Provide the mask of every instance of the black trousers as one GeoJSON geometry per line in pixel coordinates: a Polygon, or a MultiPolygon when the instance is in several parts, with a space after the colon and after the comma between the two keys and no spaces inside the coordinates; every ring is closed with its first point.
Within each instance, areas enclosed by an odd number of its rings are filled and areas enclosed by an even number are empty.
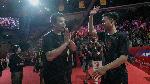
{"type": "Polygon", "coordinates": [[[2,71],[0,71],[0,78],[2,75],[2,71]]]}
{"type": "Polygon", "coordinates": [[[22,84],[23,75],[23,71],[19,71],[21,72],[12,72],[11,75],[12,84],[22,84]]]}
{"type": "Polygon", "coordinates": [[[64,62],[64,67],[62,67],[63,65],[60,67],[57,66],[56,68],[47,68],[46,66],[42,68],[44,69],[41,70],[41,75],[44,80],[44,83],[47,84],[72,84],[71,81],[72,67],[72,62],[68,61],[70,62],[64,62]]]}
{"type": "Polygon", "coordinates": [[[128,84],[128,74],[123,72],[121,72],[117,73],[109,72],[107,73],[101,77],[101,84],[128,84]]]}
{"type": "Polygon", "coordinates": [[[52,74],[54,75],[49,75],[45,73],[42,73],[42,77],[44,78],[44,84],[72,84],[71,79],[72,70],[73,69],[69,68],[64,72],[62,73],[52,74]]]}
{"type": "Polygon", "coordinates": [[[65,74],[65,79],[67,83],[65,84],[72,84],[71,78],[72,70],[73,69],[68,69],[68,70],[65,74]]]}
{"type": "Polygon", "coordinates": [[[46,77],[44,77],[44,84],[67,84],[67,82],[64,77],[65,76],[58,76],[54,78],[46,77]]]}

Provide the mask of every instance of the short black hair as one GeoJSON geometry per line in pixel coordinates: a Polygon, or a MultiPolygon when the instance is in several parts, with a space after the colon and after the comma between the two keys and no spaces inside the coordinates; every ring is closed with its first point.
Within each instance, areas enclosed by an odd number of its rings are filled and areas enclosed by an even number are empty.
{"type": "Polygon", "coordinates": [[[115,20],[117,23],[119,19],[119,17],[118,13],[114,12],[109,12],[102,15],[102,17],[105,17],[106,16],[111,19],[115,20]]]}
{"type": "Polygon", "coordinates": [[[63,13],[58,13],[60,12],[52,14],[50,18],[50,22],[52,25],[56,23],[57,19],[57,17],[64,17],[63,13]]]}

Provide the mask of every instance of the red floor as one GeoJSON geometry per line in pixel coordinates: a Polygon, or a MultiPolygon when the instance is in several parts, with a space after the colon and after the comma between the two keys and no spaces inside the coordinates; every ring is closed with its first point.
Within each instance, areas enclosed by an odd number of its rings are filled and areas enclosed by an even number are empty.
{"type": "MultiPolygon", "coordinates": [[[[137,68],[136,67],[129,64],[128,63],[127,67],[129,75],[129,84],[150,84],[150,75],[149,75],[141,70],[137,68]]],[[[34,73],[33,72],[33,67],[29,66],[28,66],[24,68],[24,73],[23,84],[39,84],[40,81],[39,80],[38,74],[34,73]]],[[[74,69],[73,70],[72,78],[73,84],[83,84],[84,73],[83,73],[81,68],[79,67],[74,69]]],[[[0,84],[12,84],[9,82],[11,82],[10,78],[10,74],[9,69],[5,69],[7,70],[3,71],[3,75],[0,79],[0,84]]]]}
{"type": "MultiPolygon", "coordinates": [[[[23,84],[40,84],[39,81],[40,83],[39,77],[37,73],[33,73],[33,67],[29,66],[28,66],[24,68],[24,71],[23,76],[24,74],[23,80],[23,84]]],[[[10,74],[11,74],[9,70],[10,69],[7,69],[3,71],[3,74],[1,78],[0,76],[0,84],[11,84],[11,78],[10,74]]]]}

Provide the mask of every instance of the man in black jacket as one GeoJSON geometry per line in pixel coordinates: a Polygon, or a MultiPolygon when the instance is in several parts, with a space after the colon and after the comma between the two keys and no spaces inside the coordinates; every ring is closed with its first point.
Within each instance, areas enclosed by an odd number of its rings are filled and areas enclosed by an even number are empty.
{"type": "Polygon", "coordinates": [[[23,68],[24,64],[23,61],[20,56],[21,49],[20,49],[19,45],[14,45],[12,50],[13,52],[14,53],[10,56],[9,60],[9,64],[11,75],[12,84],[22,84],[23,74],[23,68]]]}

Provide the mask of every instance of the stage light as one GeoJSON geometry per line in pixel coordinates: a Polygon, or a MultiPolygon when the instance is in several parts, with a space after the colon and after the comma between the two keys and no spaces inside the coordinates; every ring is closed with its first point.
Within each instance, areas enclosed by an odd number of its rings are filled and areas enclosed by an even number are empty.
{"type": "Polygon", "coordinates": [[[51,10],[50,9],[46,7],[44,9],[47,11],[51,10]]]}
{"type": "Polygon", "coordinates": [[[66,0],[68,4],[68,2],[71,0],[66,0]]]}
{"type": "Polygon", "coordinates": [[[29,1],[31,5],[35,6],[39,5],[39,0],[27,0],[29,1]]]}
{"type": "Polygon", "coordinates": [[[40,13],[42,13],[42,10],[40,10],[40,13]]]}

